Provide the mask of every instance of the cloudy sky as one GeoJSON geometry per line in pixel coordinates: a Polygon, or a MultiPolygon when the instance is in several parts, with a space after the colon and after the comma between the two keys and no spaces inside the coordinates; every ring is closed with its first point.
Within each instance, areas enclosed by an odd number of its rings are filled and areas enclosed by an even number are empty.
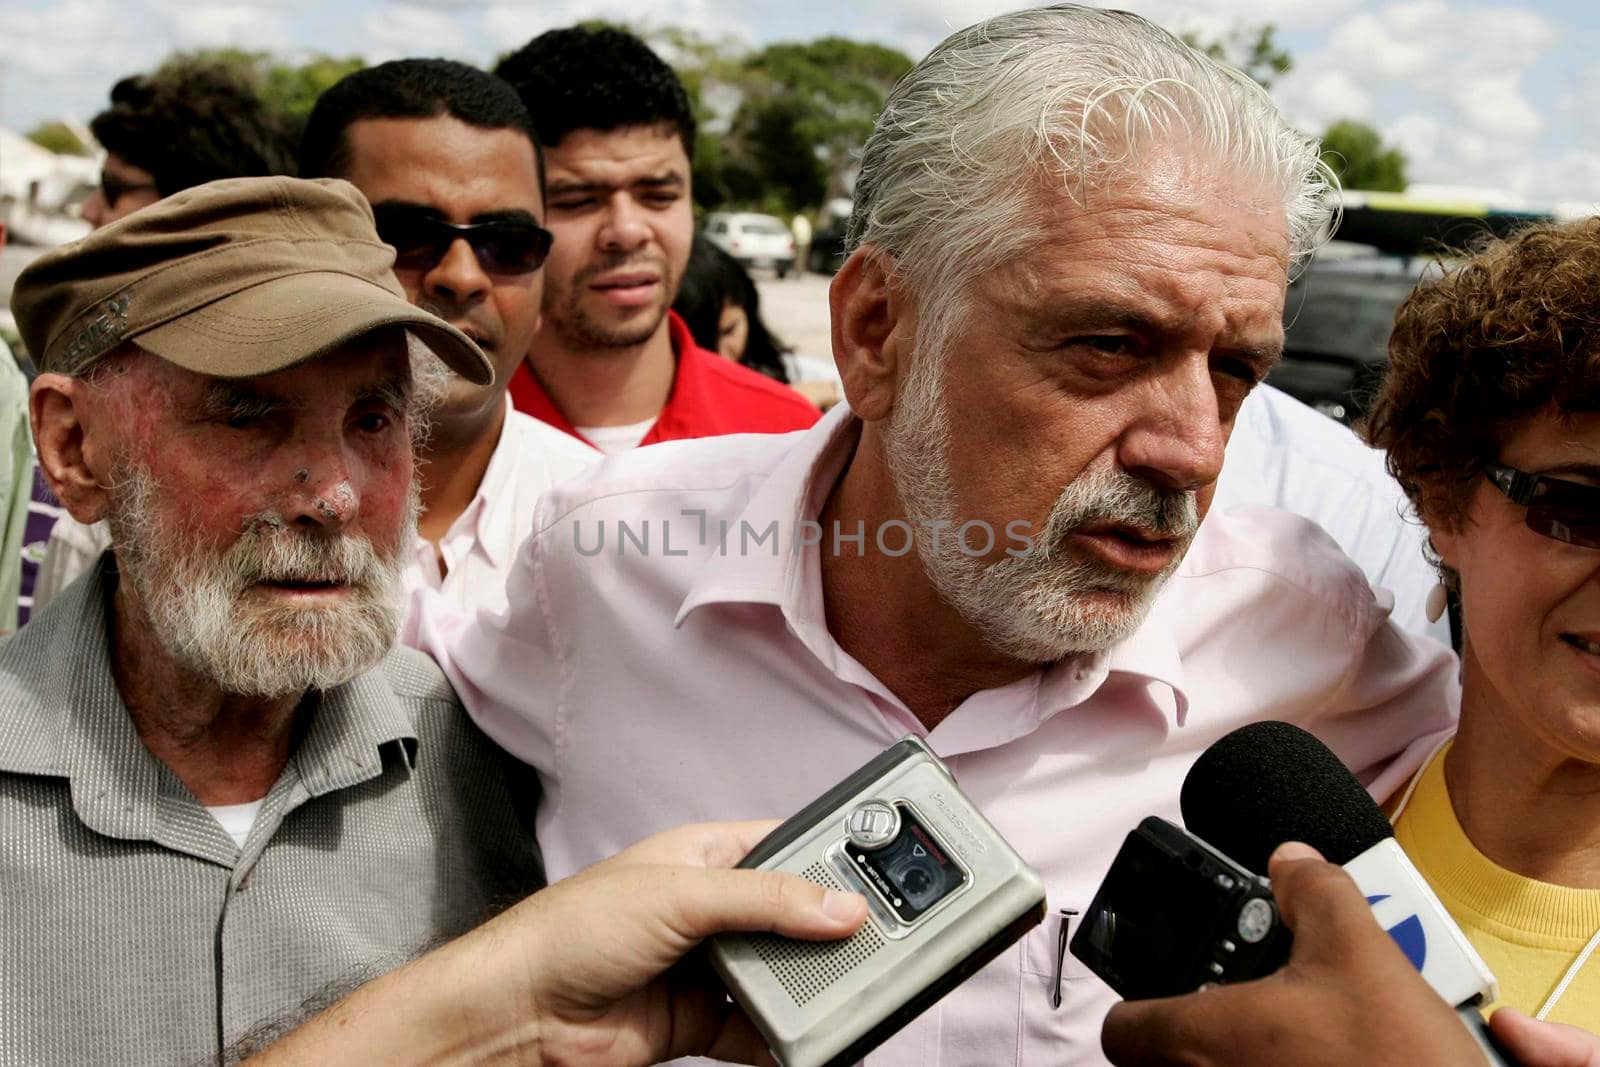
{"type": "MultiPolygon", "coordinates": [[[[1368,120],[1407,152],[1413,181],[1469,186],[1535,202],[1600,202],[1600,7],[1591,0],[1539,0],[1503,5],[1441,0],[1129,0],[1125,5],[1176,29],[1216,34],[1247,24],[1272,21],[1295,66],[1274,92],[1292,118],[1313,131],[1342,116],[1368,120]]],[[[63,114],[85,119],[97,110],[117,76],[150,68],[173,49],[229,45],[302,57],[316,51],[379,60],[411,55],[445,55],[483,64],[545,29],[595,15],[645,24],[674,24],[755,44],[836,34],[888,43],[918,57],[951,30],[1017,5],[999,0],[810,0],[543,0],[515,3],[486,0],[262,0],[233,4],[188,0],[0,0],[0,124],[21,130],[63,114]]]]}

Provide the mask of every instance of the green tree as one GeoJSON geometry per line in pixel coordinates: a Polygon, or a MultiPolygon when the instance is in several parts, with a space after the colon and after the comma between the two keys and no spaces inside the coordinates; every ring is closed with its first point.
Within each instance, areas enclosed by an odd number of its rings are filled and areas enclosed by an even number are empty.
{"type": "Polygon", "coordinates": [[[1407,187],[1406,159],[1399,149],[1384,144],[1378,131],[1365,123],[1346,119],[1333,123],[1324,133],[1322,139],[1322,159],[1339,175],[1342,185],[1349,189],[1401,192],[1407,187]]]}
{"type": "Polygon", "coordinates": [[[872,43],[829,37],[805,43],[780,43],[765,48],[746,59],[741,76],[742,99],[729,129],[727,151],[730,164],[758,174],[768,190],[768,200],[788,210],[811,209],[848,191],[848,177],[892,87],[913,65],[909,57],[897,50],[872,43]]]}
{"type": "Polygon", "coordinates": [[[1238,29],[1218,39],[1206,40],[1192,32],[1181,34],[1181,40],[1212,58],[1235,67],[1269,90],[1277,80],[1292,69],[1292,58],[1276,44],[1276,27],[1270,23],[1262,26],[1238,29]]]}
{"type": "Polygon", "coordinates": [[[67,124],[53,121],[43,123],[37,126],[26,135],[30,141],[54,153],[70,155],[89,155],[89,150],[67,124]]]}

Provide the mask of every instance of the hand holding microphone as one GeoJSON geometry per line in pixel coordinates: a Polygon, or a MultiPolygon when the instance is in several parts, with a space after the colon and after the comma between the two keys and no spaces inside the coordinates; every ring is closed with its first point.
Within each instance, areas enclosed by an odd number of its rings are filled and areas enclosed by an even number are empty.
{"type": "Polygon", "coordinates": [[[1288,965],[1268,977],[1244,983],[1216,986],[1181,997],[1118,1003],[1107,1017],[1102,1034],[1103,1049],[1112,1063],[1129,1067],[1296,1064],[1300,1067],[1372,1067],[1383,1063],[1408,1067],[1458,1066],[1483,1061],[1480,1051],[1455,1014],[1416,973],[1398,947],[1372,919],[1371,909],[1350,877],[1307,846],[1288,843],[1273,855],[1269,874],[1282,918],[1295,936],[1288,965]]]}
{"type": "MultiPolygon", "coordinates": [[[[1454,1012],[1417,973],[1393,939],[1373,921],[1370,907],[1350,876],[1303,844],[1282,845],[1271,857],[1270,876],[1282,917],[1295,936],[1289,964],[1269,977],[1171,998],[1118,1003],[1107,1017],[1102,1034],[1104,1054],[1119,1067],[1277,1067],[1286,1063],[1302,1067],[1457,1067],[1484,1062],[1484,1053],[1454,1012]]],[[[1502,1021],[1498,1012],[1493,1025],[1497,1039],[1522,1067],[1600,1067],[1600,1039],[1573,1028],[1536,1022],[1522,1015],[1502,1021]]]]}
{"type": "Polygon", "coordinates": [[[1206,1039],[1228,1044],[1227,1062],[1431,1065],[1465,1063],[1551,1067],[1588,1067],[1585,1038],[1511,1016],[1490,1031],[1476,1007],[1497,998],[1494,977],[1393,837],[1388,821],[1344,765],[1316,737],[1288,723],[1262,721],[1222,737],[1197,760],[1182,786],[1181,804],[1187,831],[1151,818],[1129,837],[1084,919],[1072,949],[1126,998],[1151,1000],[1119,1009],[1106,1026],[1107,1050],[1128,1063],[1169,1062],[1147,1050],[1165,1048],[1177,1056],[1196,1052],[1185,1043],[1198,1040],[1200,1055],[1170,1062],[1206,1062],[1206,1039]],[[1240,895],[1258,894],[1273,855],[1270,892],[1282,914],[1269,913],[1257,900],[1244,903],[1262,913],[1254,927],[1245,925],[1240,895]],[[1144,1011],[1143,1021],[1166,1025],[1141,1038],[1128,1037],[1129,1014],[1144,1011]],[[1282,971],[1281,933],[1272,932],[1279,918],[1293,935],[1293,949],[1282,971]],[[1280,944],[1277,953],[1245,953],[1246,932],[1265,945],[1280,944]],[[1286,841],[1304,843],[1296,865],[1277,851],[1286,841]],[[1476,1050],[1469,1057],[1420,1053],[1433,1046],[1476,1050]],[[1437,1020],[1455,1017],[1447,1035],[1436,1031],[1437,1020]],[[1221,986],[1190,996],[1169,997],[1213,983],[1221,986]],[[1144,867],[1159,873],[1165,862],[1165,875],[1136,877],[1144,867]],[[1201,894],[1197,883],[1224,890],[1201,894]]]}

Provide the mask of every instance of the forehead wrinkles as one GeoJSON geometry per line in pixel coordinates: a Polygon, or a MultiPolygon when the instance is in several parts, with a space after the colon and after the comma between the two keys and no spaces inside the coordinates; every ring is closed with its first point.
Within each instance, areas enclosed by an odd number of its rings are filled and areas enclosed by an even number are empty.
{"type": "Polygon", "coordinates": [[[1060,192],[1033,239],[1008,269],[995,272],[986,288],[993,299],[1021,310],[1041,310],[1087,297],[1106,297],[1139,308],[1152,317],[1211,315],[1220,310],[1249,320],[1279,317],[1287,278],[1287,231],[1277,211],[1248,202],[1192,195],[1177,202],[1116,190],[1100,192],[1084,207],[1062,202],[1060,192]]]}

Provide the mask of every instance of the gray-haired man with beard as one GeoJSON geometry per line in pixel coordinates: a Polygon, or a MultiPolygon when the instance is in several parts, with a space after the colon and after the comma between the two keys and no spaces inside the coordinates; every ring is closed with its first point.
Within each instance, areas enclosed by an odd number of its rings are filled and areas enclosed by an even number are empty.
{"type": "Polygon", "coordinates": [[[492,367],[465,335],[407,302],[361,193],[344,182],[265,178],[218,182],[177,194],[37,260],[17,281],[12,307],[40,368],[30,407],[41,468],[62,505],[84,523],[108,519],[113,550],[0,649],[0,878],[6,901],[0,968],[0,1063],[186,1062],[212,1059],[260,1024],[293,1013],[324,990],[393,966],[439,938],[463,931],[540,883],[536,851],[516,810],[503,759],[470,724],[437,668],[422,655],[392,648],[403,604],[402,571],[417,534],[412,449],[419,418],[411,366],[425,347],[468,380],[488,384],[492,367]]]}
{"type": "Polygon", "coordinates": [[[1453,661],[1445,648],[1401,634],[1357,568],[1310,522],[1274,511],[1206,515],[1236,411],[1280,353],[1286,277],[1325,219],[1318,147],[1291,129],[1260,88],[1135,15],[1067,5],[1007,14],[954,34],[897,84],[863,153],[850,256],[831,286],[832,340],[849,401],[802,435],[669,443],[626,456],[547,496],[509,591],[510,614],[468,620],[424,612],[418,641],[438,656],[481,727],[542,774],[538,837],[556,878],[646,833],[685,819],[794,811],[906,732],[924,736],[1001,832],[1045,876],[1054,916],[868,1057],[869,1066],[1101,1063],[1100,1024],[1114,996],[1060,950],[1127,833],[1146,815],[1178,816],[1178,790],[1193,759],[1221,734],[1252,719],[1289,719],[1317,732],[1380,794],[1401,785],[1454,713],[1453,661]]]}
{"type": "MultiPolygon", "coordinates": [[[[434,587],[463,608],[503,608],[505,576],[514,563],[516,548],[530,532],[534,501],[547,487],[599,461],[600,453],[573,437],[511,407],[506,388],[539,328],[544,259],[550,248],[538,151],[531,120],[517,93],[500,79],[466,64],[440,59],[405,59],[349,74],[320,97],[308,120],[301,146],[301,175],[342,178],[354,184],[373,206],[378,235],[396,251],[395,275],[410,301],[466,333],[496,366],[496,380],[480,384],[457,377],[441,387],[419,449],[420,535],[407,555],[406,585],[434,587]]],[[[88,528],[69,519],[59,522],[34,600],[40,606],[97,559],[107,542],[103,524],[88,528]]]]}

